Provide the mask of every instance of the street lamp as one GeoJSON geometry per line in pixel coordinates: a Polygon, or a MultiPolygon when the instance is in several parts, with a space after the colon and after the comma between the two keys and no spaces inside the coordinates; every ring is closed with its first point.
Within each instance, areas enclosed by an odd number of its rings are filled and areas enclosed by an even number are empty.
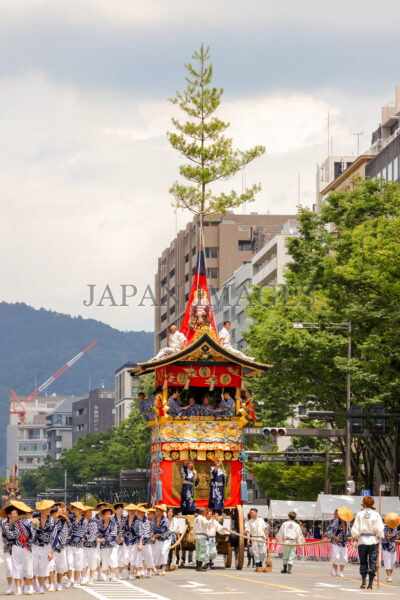
{"type": "MultiPolygon", "coordinates": [[[[322,325],[318,323],[311,323],[297,322],[293,323],[293,329],[321,329],[322,327],[325,329],[346,329],[348,333],[348,351],[347,353],[348,365],[350,365],[352,348],[352,340],[351,336],[352,332],[352,325],[351,320],[347,322],[337,323],[325,323],[322,325]]],[[[346,481],[351,479],[351,442],[350,419],[346,418],[346,439],[345,462],[346,481]]],[[[350,411],[351,387],[351,381],[350,370],[349,370],[346,377],[347,385],[346,409],[347,415],[350,411]]]]}

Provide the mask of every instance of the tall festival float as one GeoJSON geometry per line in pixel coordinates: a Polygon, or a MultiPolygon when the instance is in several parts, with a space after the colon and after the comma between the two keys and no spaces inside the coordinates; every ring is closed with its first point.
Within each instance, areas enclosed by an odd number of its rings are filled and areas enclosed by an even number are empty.
{"type": "MultiPolygon", "coordinates": [[[[225,527],[241,535],[217,535],[217,553],[224,555],[225,565],[230,568],[234,556],[236,568],[241,570],[244,560],[244,537],[243,502],[247,500],[247,488],[244,476],[244,463],[246,459],[243,428],[254,418],[253,406],[243,407],[241,399],[241,390],[246,388],[245,380],[259,373],[267,371],[272,367],[248,359],[229,350],[219,343],[206,278],[204,251],[203,246],[199,251],[194,279],[180,331],[186,336],[187,341],[181,350],[163,357],[138,364],[130,373],[134,377],[155,372],[155,389],[161,387],[162,391],[154,397],[154,417],[148,424],[151,429],[151,466],[150,499],[151,504],[163,503],[172,507],[180,507],[182,480],[181,470],[184,460],[193,460],[200,482],[195,489],[197,508],[208,506],[210,490],[210,469],[216,457],[221,459],[227,476],[224,513],[221,517],[225,527]],[[223,390],[229,390],[235,401],[235,415],[230,417],[201,416],[185,417],[171,417],[168,413],[168,395],[171,388],[180,388],[181,397],[190,391],[200,397],[207,391],[212,398],[219,399],[223,390]]],[[[185,532],[180,542],[183,549],[193,550],[195,546],[193,532],[193,515],[185,515],[182,519],[186,520],[185,532]]]]}

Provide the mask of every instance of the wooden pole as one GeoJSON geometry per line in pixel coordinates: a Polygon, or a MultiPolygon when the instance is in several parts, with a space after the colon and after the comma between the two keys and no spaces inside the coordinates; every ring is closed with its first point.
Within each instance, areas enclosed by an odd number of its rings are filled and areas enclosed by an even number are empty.
{"type": "MultiPolygon", "coordinates": [[[[377,587],[379,591],[380,585],[380,573],[381,553],[381,541],[379,541],[378,548],[377,572],[377,587]]],[[[381,502],[382,495],[381,484],[379,487],[379,514],[381,514],[381,510],[382,500],[381,502]]]]}

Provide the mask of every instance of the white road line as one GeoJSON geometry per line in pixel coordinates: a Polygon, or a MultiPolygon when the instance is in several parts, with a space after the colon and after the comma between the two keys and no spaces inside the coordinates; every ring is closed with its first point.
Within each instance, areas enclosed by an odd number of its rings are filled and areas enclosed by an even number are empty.
{"type": "Polygon", "coordinates": [[[109,600],[119,598],[130,598],[140,600],[171,600],[164,596],[145,590],[125,581],[120,581],[116,582],[108,582],[106,585],[100,582],[96,583],[92,586],[81,586],[81,589],[95,597],[99,600],[109,600]]]}

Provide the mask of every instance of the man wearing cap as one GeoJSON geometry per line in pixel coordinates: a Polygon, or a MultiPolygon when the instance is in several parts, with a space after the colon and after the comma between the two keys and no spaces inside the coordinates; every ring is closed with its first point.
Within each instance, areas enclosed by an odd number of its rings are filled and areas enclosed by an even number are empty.
{"type": "Polygon", "coordinates": [[[142,506],[137,506],[137,517],[134,523],[134,530],[138,540],[137,560],[137,564],[139,576],[144,562],[145,563],[146,571],[144,577],[150,578],[151,574],[150,569],[154,569],[154,564],[152,554],[151,546],[152,532],[151,525],[148,518],[146,509],[142,506]]]}
{"type": "Polygon", "coordinates": [[[126,517],[123,513],[124,511],[125,503],[121,502],[117,502],[113,506],[115,513],[113,517],[117,525],[117,529],[118,533],[117,538],[118,564],[119,578],[122,579],[124,578],[124,570],[127,566],[127,553],[126,546],[124,542],[123,533],[125,527],[126,517]]]}
{"type": "MultiPolygon", "coordinates": [[[[0,516],[5,519],[2,524],[4,534],[8,540],[12,540],[11,559],[12,557],[12,575],[16,588],[16,595],[22,595],[21,584],[24,579],[28,587],[27,594],[34,594],[33,585],[33,562],[31,550],[33,541],[35,534],[35,530],[30,516],[32,511],[27,505],[20,501],[10,501],[0,512],[0,516]]],[[[10,589],[6,593],[12,593],[12,588],[10,589]]]]}
{"type": "Polygon", "coordinates": [[[362,578],[361,589],[365,589],[367,574],[369,575],[368,589],[373,589],[373,583],[376,573],[378,554],[379,542],[384,536],[384,525],[381,516],[377,512],[374,505],[374,498],[370,496],[364,496],[362,502],[362,509],[356,516],[351,532],[354,540],[358,538],[358,550],[360,562],[360,573],[362,578]]]}
{"type": "Polygon", "coordinates": [[[382,556],[387,576],[387,581],[392,582],[392,573],[395,567],[396,561],[396,537],[398,533],[398,526],[400,523],[400,516],[395,513],[388,513],[385,518],[384,537],[382,541],[382,556]]]}
{"type": "Polygon", "coordinates": [[[82,571],[82,585],[93,585],[93,581],[98,565],[98,553],[97,542],[99,535],[99,520],[95,518],[92,518],[92,507],[86,505],[83,514],[87,522],[87,527],[85,536],[83,540],[83,551],[84,559],[83,561],[84,567],[82,571]]]}
{"type": "Polygon", "coordinates": [[[116,522],[112,518],[114,514],[114,508],[107,506],[98,512],[100,521],[99,530],[99,537],[102,566],[103,573],[102,578],[105,581],[115,581],[115,572],[118,565],[118,553],[117,544],[118,528],[116,522]]]}
{"type": "Polygon", "coordinates": [[[217,532],[223,535],[229,534],[217,520],[219,514],[215,512],[209,507],[206,511],[207,526],[208,538],[208,554],[205,565],[207,569],[212,569],[214,565],[213,560],[217,557],[216,534],[217,532]]]}
{"type": "Polygon", "coordinates": [[[155,505],[155,516],[152,521],[152,527],[153,535],[152,539],[154,543],[153,556],[156,570],[156,574],[165,575],[167,571],[165,571],[168,560],[168,555],[171,544],[171,532],[169,526],[169,522],[166,516],[167,507],[165,504],[155,505]]]}
{"type": "Polygon", "coordinates": [[[74,502],[70,504],[70,509],[73,515],[69,532],[67,552],[68,568],[68,581],[65,587],[71,587],[71,585],[75,588],[80,587],[79,581],[80,579],[84,564],[84,559],[83,542],[86,536],[88,524],[83,514],[85,507],[81,502],[74,502]],[[74,577],[72,581],[72,572],[74,572],[74,577]]]}
{"type": "Polygon", "coordinates": [[[54,548],[54,553],[53,557],[55,565],[56,577],[56,591],[62,591],[62,576],[68,571],[67,558],[67,552],[66,548],[68,541],[70,523],[68,518],[64,516],[63,511],[64,506],[57,503],[51,509],[50,513],[56,522],[56,544],[54,548]]]}
{"type": "Polygon", "coordinates": [[[3,512],[2,510],[2,514],[7,515],[1,519],[1,528],[3,547],[3,557],[5,565],[6,576],[8,587],[6,594],[10,596],[13,592],[12,562],[12,554],[13,538],[8,536],[6,527],[6,523],[9,524],[10,520],[19,516],[18,510],[14,506],[10,505],[7,511],[3,512]]]}
{"type": "Polygon", "coordinates": [[[351,537],[350,522],[353,518],[353,512],[345,507],[340,508],[335,510],[334,518],[329,525],[327,532],[327,538],[331,540],[332,548],[332,569],[331,574],[334,578],[336,576],[343,577],[344,568],[348,561],[347,549],[348,541],[351,537]],[[338,574],[337,570],[339,565],[340,570],[338,574]]]}
{"type": "Polygon", "coordinates": [[[266,558],[267,554],[266,540],[268,536],[268,528],[264,520],[260,517],[258,517],[258,510],[255,508],[251,508],[249,515],[251,515],[245,526],[245,531],[247,535],[248,546],[251,540],[251,553],[254,559],[255,567],[257,568],[261,568],[266,558]]]}
{"type": "Polygon", "coordinates": [[[46,578],[49,576],[50,564],[53,558],[54,548],[57,542],[56,536],[57,536],[55,520],[50,515],[50,509],[55,503],[51,500],[43,500],[36,506],[36,510],[40,513],[38,525],[33,542],[33,547],[32,551],[33,557],[33,573],[38,576],[39,586],[39,593],[44,593],[44,586],[46,578]]]}
{"type": "Polygon", "coordinates": [[[296,544],[302,544],[305,542],[302,530],[295,520],[297,515],[293,510],[288,515],[288,520],[283,523],[279,531],[276,540],[283,543],[283,568],[280,572],[291,574],[296,553],[296,544]]]}
{"type": "Polygon", "coordinates": [[[127,554],[126,559],[129,566],[129,573],[128,578],[133,579],[136,573],[137,555],[137,543],[135,546],[136,536],[134,529],[134,522],[136,518],[136,512],[137,506],[131,503],[125,506],[125,510],[127,511],[127,516],[125,522],[123,533],[123,536],[127,554]]]}

